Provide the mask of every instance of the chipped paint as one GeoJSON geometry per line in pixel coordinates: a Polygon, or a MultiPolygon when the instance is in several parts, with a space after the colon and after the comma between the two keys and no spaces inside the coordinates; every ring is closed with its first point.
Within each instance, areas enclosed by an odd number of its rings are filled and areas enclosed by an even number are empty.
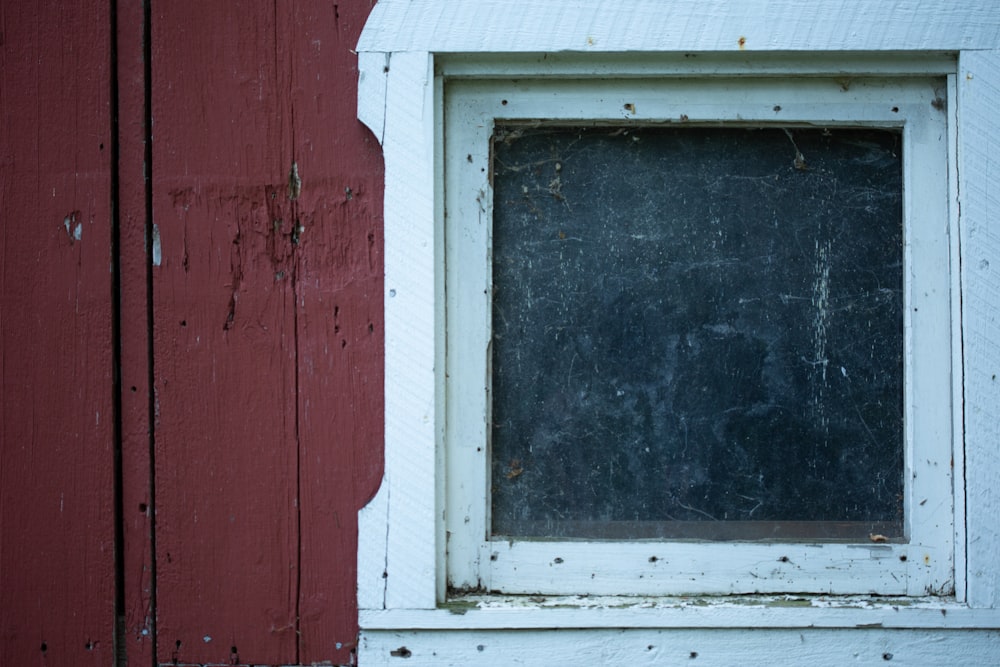
{"type": "Polygon", "coordinates": [[[78,211],[74,211],[64,217],[63,223],[66,233],[71,245],[82,239],[82,223],[77,221],[78,211]]]}
{"type": "Polygon", "coordinates": [[[293,162],[289,173],[288,182],[288,199],[294,201],[298,199],[301,194],[302,183],[297,166],[297,162],[293,162]]]}
{"type": "Polygon", "coordinates": [[[160,237],[160,233],[157,225],[154,223],[152,226],[151,253],[153,266],[160,266],[162,262],[162,251],[160,237]]]}

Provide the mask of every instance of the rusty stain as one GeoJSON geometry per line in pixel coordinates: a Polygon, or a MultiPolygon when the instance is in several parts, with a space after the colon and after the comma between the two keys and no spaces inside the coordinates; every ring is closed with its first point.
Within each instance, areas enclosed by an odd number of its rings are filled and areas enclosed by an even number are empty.
{"type": "Polygon", "coordinates": [[[876,543],[884,543],[888,542],[888,538],[884,535],[871,533],[873,534],[869,534],[869,538],[871,542],[876,543]]]}
{"type": "Polygon", "coordinates": [[[628,112],[634,115],[636,112],[636,108],[634,104],[632,103],[627,103],[624,105],[624,109],[628,112]]]}
{"type": "Polygon", "coordinates": [[[513,480],[520,476],[524,471],[520,459],[512,459],[509,464],[506,476],[507,480],[513,480]]]}
{"type": "Polygon", "coordinates": [[[747,41],[745,36],[740,36],[738,40],[738,44],[740,49],[742,50],[744,49],[746,45],[746,41],[747,41]]]}

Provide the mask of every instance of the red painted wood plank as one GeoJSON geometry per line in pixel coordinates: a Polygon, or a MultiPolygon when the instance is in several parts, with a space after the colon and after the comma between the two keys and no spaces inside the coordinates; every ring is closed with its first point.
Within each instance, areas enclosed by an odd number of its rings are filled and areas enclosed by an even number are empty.
{"type": "Polygon", "coordinates": [[[355,588],[356,513],[378,487],[382,457],[381,150],[356,118],[356,57],[351,53],[372,2],[353,0],[336,4],[301,0],[278,5],[250,4],[232,8],[193,3],[153,16],[154,214],[162,250],[162,263],[154,268],[157,522],[159,656],[160,661],[349,663],[357,632],[355,588]],[[289,187],[289,171],[294,161],[301,184],[289,187]]]}
{"type": "Polygon", "coordinates": [[[154,631],[150,437],[149,332],[147,321],[148,295],[146,237],[146,184],[144,26],[143,3],[118,1],[116,17],[117,40],[119,215],[120,306],[121,402],[124,610],[123,644],[128,665],[152,665],[154,631]]]}
{"type": "Polygon", "coordinates": [[[114,593],[113,438],[110,241],[111,217],[110,20],[107,2],[82,1],[73,4],[4,2],[0,7],[0,347],[0,628],[3,665],[107,665],[113,662],[114,593]]]}
{"type": "Polygon", "coordinates": [[[212,3],[187,1],[153,6],[152,26],[153,160],[153,221],[157,226],[159,248],[153,266],[157,585],[158,660],[188,663],[296,663],[296,611],[298,548],[294,262],[298,234],[287,180],[292,163],[287,64],[272,2],[212,3]]]}
{"type": "Polygon", "coordinates": [[[357,60],[352,51],[372,5],[370,0],[323,1],[299,0],[292,7],[290,32],[295,154],[303,181],[300,214],[307,223],[298,258],[299,334],[299,399],[301,458],[300,476],[302,505],[301,524],[300,663],[331,660],[336,664],[348,664],[357,633],[356,588],[357,512],[376,491],[382,472],[383,433],[382,198],[383,171],[380,145],[356,118],[357,60]]]}

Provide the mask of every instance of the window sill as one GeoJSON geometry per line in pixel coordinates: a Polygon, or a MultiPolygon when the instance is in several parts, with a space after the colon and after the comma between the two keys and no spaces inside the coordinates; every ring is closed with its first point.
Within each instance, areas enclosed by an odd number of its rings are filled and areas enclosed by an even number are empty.
{"type": "Polygon", "coordinates": [[[402,609],[360,610],[360,624],[366,633],[383,630],[485,630],[617,628],[623,629],[738,628],[819,628],[838,629],[861,628],[906,629],[1000,629],[1000,609],[973,609],[950,598],[926,597],[875,598],[864,596],[739,596],[660,598],[624,598],[611,596],[496,596],[476,594],[451,598],[436,609],[402,609]]]}

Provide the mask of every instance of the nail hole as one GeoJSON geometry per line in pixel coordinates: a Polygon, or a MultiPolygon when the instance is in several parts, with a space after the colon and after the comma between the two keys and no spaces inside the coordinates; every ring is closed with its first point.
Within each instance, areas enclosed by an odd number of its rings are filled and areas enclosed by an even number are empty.
{"type": "Polygon", "coordinates": [[[131,386],[130,389],[131,392],[134,393],[137,391],[137,387],[135,386],[131,386]]]}
{"type": "Polygon", "coordinates": [[[904,554],[899,557],[899,560],[902,562],[906,562],[907,560],[907,556],[904,554]]]}
{"type": "Polygon", "coordinates": [[[139,503],[138,508],[141,513],[146,513],[148,508],[147,504],[145,503],[139,503]]]}
{"type": "Polygon", "coordinates": [[[404,646],[390,652],[391,657],[397,657],[408,658],[412,656],[412,652],[404,646]]]}
{"type": "Polygon", "coordinates": [[[891,110],[893,113],[897,113],[899,112],[899,108],[897,106],[893,106],[891,110]]]}
{"type": "Polygon", "coordinates": [[[505,106],[508,104],[508,101],[505,99],[501,101],[501,103],[504,107],[505,106]]]}
{"type": "Polygon", "coordinates": [[[186,327],[187,325],[187,324],[186,320],[181,320],[180,322],[180,326],[182,327],[186,327]]]}
{"type": "Polygon", "coordinates": [[[40,648],[43,653],[47,652],[47,644],[46,642],[42,642],[40,648]]]}
{"type": "Polygon", "coordinates": [[[884,653],[883,653],[882,657],[884,661],[889,661],[893,659],[893,654],[888,652],[884,653]]]}
{"type": "Polygon", "coordinates": [[[689,655],[690,660],[691,659],[694,659],[698,657],[698,653],[695,651],[691,651],[689,655]]]}

